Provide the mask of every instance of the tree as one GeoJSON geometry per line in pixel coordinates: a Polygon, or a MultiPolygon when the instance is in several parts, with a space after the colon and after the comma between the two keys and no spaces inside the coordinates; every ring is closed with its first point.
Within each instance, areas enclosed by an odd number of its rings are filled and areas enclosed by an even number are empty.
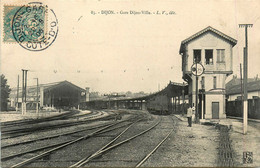
{"type": "Polygon", "coordinates": [[[0,89],[1,97],[1,105],[0,110],[3,111],[7,110],[7,106],[9,95],[11,90],[9,85],[7,85],[7,80],[3,74],[1,74],[1,91],[0,89]]]}

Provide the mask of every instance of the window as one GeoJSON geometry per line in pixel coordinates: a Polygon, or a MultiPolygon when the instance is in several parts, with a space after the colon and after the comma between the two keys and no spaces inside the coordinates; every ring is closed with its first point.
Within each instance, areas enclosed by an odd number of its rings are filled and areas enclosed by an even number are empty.
{"type": "Polygon", "coordinates": [[[194,51],[193,56],[194,54],[194,63],[200,63],[201,61],[201,50],[192,50],[194,51]]]}
{"type": "Polygon", "coordinates": [[[206,77],[202,76],[201,81],[201,88],[204,89],[205,87],[205,78],[206,77]]]}
{"type": "Polygon", "coordinates": [[[213,65],[213,50],[205,50],[205,53],[206,65],[213,65]]]}
{"type": "Polygon", "coordinates": [[[213,78],[213,88],[216,89],[217,87],[217,80],[215,75],[213,78]]]}
{"type": "Polygon", "coordinates": [[[217,49],[217,62],[220,63],[225,63],[225,49],[217,49]]]}

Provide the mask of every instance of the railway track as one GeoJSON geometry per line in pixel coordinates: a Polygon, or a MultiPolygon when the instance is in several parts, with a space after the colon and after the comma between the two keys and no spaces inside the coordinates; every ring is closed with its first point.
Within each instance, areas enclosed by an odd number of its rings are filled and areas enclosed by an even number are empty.
{"type": "MultiPolygon", "coordinates": [[[[69,141],[66,141],[49,145],[41,146],[41,147],[18,153],[6,156],[1,158],[1,161],[4,161],[9,160],[13,158],[17,157],[30,153],[41,151],[47,149],[56,147],[67,143],[71,142],[71,140],[67,140],[69,141]]],[[[101,128],[99,129],[105,128],[107,129],[108,127],[116,125],[115,124],[115,123],[110,122],[112,123],[104,124],[101,126],[99,126],[91,128],[87,128],[83,130],[71,132],[72,133],[66,133],[58,135],[59,136],[64,136],[73,134],[77,133],[94,129],[101,128]]],[[[96,135],[98,135],[107,132],[115,130],[128,125],[130,124],[126,123],[121,126],[106,130],[107,131],[102,131],[97,133],[96,135]]],[[[54,136],[50,137],[47,137],[34,140],[28,141],[26,143],[30,143],[43,140],[46,139],[56,138],[58,136],[54,136]]],[[[7,146],[5,148],[7,147],[20,145],[25,143],[19,143],[18,144],[7,146]]],[[[117,124],[121,123],[122,122],[118,122],[117,124]]],[[[121,121],[124,122],[126,121],[121,121]]]]}
{"type": "Polygon", "coordinates": [[[75,110],[73,111],[66,112],[58,115],[43,118],[37,119],[27,119],[11,121],[1,122],[1,128],[3,129],[7,127],[9,128],[11,127],[25,125],[31,124],[44,122],[48,121],[57,120],[63,120],[68,118],[74,115],[79,113],[80,112],[75,110]]]}
{"type": "Polygon", "coordinates": [[[1,126],[2,132],[10,132],[13,130],[18,130],[28,128],[32,128],[33,126],[42,124],[42,125],[46,124],[46,125],[54,121],[60,121],[64,122],[68,120],[75,119],[83,118],[84,116],[88,117],[96,115],[100,113],[97,111],[93,111],[90,113],[78,115],[74,115],[79,113],[75,113],[69,112],[68,116],[66,113],[58,116],[48,117],[39,119],[29,120],[29,121],[27,120],[23,122],[16,123],[16,122],[12,124],[12,123],[7,124],[9,125],[1,126]]]}
{"type": "Polygon", "coordinates": [[[86,157],[82,159],[76,163],[70,166],[71,167],[79,167],[83,166],[90,161],[95,158],[113,149],[114,148],[118,147],[123,144],[128,142],[133,139],[144,134],[152,129],[160,123],[160,121],[159,121],[147,129],[131,137],[124,140],[113,145],[110,144],[112,144],[124,134],[132,125],[132,124],[124,130],[117,136],[111,141],[89,157],[86,157]]]}
{"type": "MultiPolygon", "coordinates": [[[[156,121],[153,120],[149,117],[136,113],[135,115],[128,118],[128,120],[114,121],[97,125],[83,129],[67,132],[58,135],[48,136],[37,139],[30,140],[15,144],[6,145],[4,148],[13,147],[21,147],[21,144],[28,144],[46,139],[53,143],[46,145],[40,145],[36,146],[26,151],[20,152],[2,157],[2,165],[9,165],[6,167],[21,167],[25,166],[32,167],[41,167],[44,165],[51,166],[57,165],[69,167],[75,167],[88,166],[96,162],[101,159],[104,163],[102,156],[111,155],[116,151],[121,150],[132,144],[143,140],[143,136],[152,136],[149,134],[155,134],[152,132],[160,131],[162,124],[161,119],[156,121]],[[80,148],[86,145],[90,146],[94,142],[100,145],[94,146],[92,150],[83,152],[90,154],[84,155],[79,153],[72,155],[71,161],[66,161],[66,157],[61,159],[63,165],[57,164],[60,162],[55,160],[61,153],[68,152],[69,155],[73,154],[74,149],[79,147],[80,148]],[[51,139],[56,137],[63,137],[61,141],[51,139]],[[73,137],[73,139],[66,139],[67,136],[73,137]],[[85,133],[86,130],[91,131],[85,133]],[[82,157],[77,157],[78,155],[82,157]],[[68,164],[70,162],[73,164],[68,164]],[[10,164],[15,163],[17,164],[10,164]]],[[[152,143],[153,149],[149,147],[149,151],[147,150],[136,160],[131,161],[134,166],[139,167],[164,143],[174,130],[174,125],[170,130],[167,125],[167,128],[162,128],[168,131],[167,135],[160,136],[161,141],[155,140],[159,143],[152,143]],[[148,154],[143,156],[146,152],[148,154]]],[[[114,120],[115,116],[113,116],[114,120]]]]}
{"type": "Polygon", "coordinates": [[[49,150],[42,153],[31,158],[16,164],[10,167],[20,167],[40,158],[50,154],[60,149],[73,144],[82,140],[87,139],[94,136],[108,132],[118,129],[122,127],[130,125],[127,123],[120,126],[112,128],[111,127],[118,125],[118,124],[133,120],[134,118],[129,118],[129,119],[112,123],[105,125],[97,130],[73,140],[63,142],[56,144],[51,145],[43,147],[29,151],[21,153],[15,154],[17,155],[8,156],[4,158],[2,158],[2,161],[8,160],[13,158],[19,156],[29,153],[45,150],[43,149],[49,149],[49,150]]]}
{"type": "Polygon", "coordinates": [[[154,150],[150,150],[152,151],[146,155],[135,167],[140,167],[147,159],[151,157],[154,152],[167,140],[174,130],[175,128],[175,124],[173,118],[171,118],[173,121],[174,125],[173,127],[165,137],[152,149],[154,150]]]}
{"type": "Polygon", "coordinates": [[[46,130],[62,128],[79,125],[84,124],[91,122],[99,120],[103,120],[114,119],[115,115],[110,115],[104,116],[104,113],[102,112],[98,112],[100,113],[94,113],[91,115],[87,117],[83,117],[85,118],[81,120],[76,119],[72,121],[61,121],[61,123],[52,122],[52,123],[37,124],[34,126],[29,126],[22,128],[14,129],[16,128],[8,129],[3,129],[1,138],[2,140],[6,139],[15,138],[21,136],[28,135],[35,132],[46,131],[46,130]]]}
{"type": "MultiPolygon", "coordinates": [[[[134,123],[125,129],[118,135],[112,140],[104,146],[91,155],[87,157],[85,157],[79,161],[70,166],[71,167],[80,167],[84,166],[91,161],[98,158],[102,155],[108,152],[111,152],[113,149],[118,147],[133,140],[138,137],[143,135],[150,131],[154,128],[160,124],[161,120],[160,120],[148,128],[141,132],[134,135],[119,142],[115,144],[113,144],[115,141],[119,139],[122,135],[126,133],[128,129],[130,129],[133,125],[134,123]]],[[[167,140],[174,130],[175,128],[175,124],[173,119],[171,118],[173,122],[173,127],[169,132],[156,146],[135,165],[136,167],[140,167],[149,157],[151,157],[154,152],[167,140]]]]}
{"type": "Polygon", "coordinates": [[[69,135],[81,132],[88,130],[92,130],[95,129],[100,128],[109,124],[111,123],[104,123],[106,124],[96,125],[98,126],[89,127],[81,129],[79,129],[75,131],[71,131],[63,133],[61,133],[54,135],[47,136],[39,138],[32,139],[16,143],[15,143],[4,145],[1,146],[1,149],[4,149],[10,147],[26,144],[31,143],[38,141],[44,140],[46,139],[50,139],[58,137],[63,136],[69,135]]]}

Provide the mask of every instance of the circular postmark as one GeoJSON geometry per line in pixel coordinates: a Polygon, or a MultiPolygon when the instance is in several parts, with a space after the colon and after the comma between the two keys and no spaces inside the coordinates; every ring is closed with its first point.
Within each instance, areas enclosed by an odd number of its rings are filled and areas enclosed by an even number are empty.
{"type": "Polygon", "coordinates": [[[30,3],[30,4],[22,6],[22,7],[18,9],[13,18],[12,25],[12,32],[15,39],[18,43],[19,45],[28,50],[33,51],[41,51],[48,48],[55,40],[57,36],[58,32],[58,21],[54,12],[52,9],[48,9],[48,5],[42,5],[42,3],[30,3]]]}

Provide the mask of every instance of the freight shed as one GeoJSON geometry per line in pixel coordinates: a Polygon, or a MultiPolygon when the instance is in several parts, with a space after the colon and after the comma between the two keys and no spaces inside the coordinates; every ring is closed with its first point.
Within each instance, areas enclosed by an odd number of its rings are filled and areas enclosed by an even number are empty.
{"type": "MultiPolygon", "coordinates": [[[[38,100],[37,98],[37,86],[31,86],[27,87],[26,96],[26,103],[27,109],[34,109],[36,108],[37,100],[41,108],[47,107],[56,108],[65,108],[78,107],[79,104],[86,101],[86,90],[75,85],[70,82],[66,81],[62,81],[60,82],[45,84],[41,84],[38,86],[38,100]]],[[[19,109],[20,107],[21,109],[22,97],[22,90],[23,89],[19,88],[18,93],[18,100],[17,97],[17,88],[13,88],[10,95],[10,102],[11,102],[10,106],[15,108],[17,104],[19,109]]]]}

